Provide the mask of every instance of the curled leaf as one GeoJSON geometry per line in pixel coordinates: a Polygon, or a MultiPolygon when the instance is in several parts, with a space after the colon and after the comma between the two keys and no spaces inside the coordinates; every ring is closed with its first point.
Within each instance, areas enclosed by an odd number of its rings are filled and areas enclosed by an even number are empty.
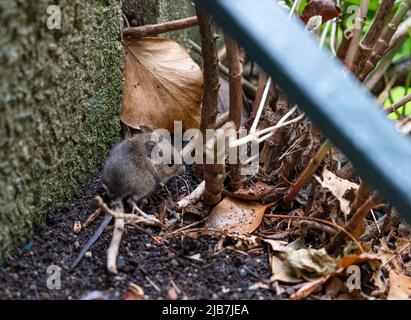
{"type": "Polygon", "coordinates": [[[144,38],[132,38],[123,40],[125,51],[125,87],[120,118],[122,122],[133,128],[138,128],[141,124],[154,128],[163,128],[173,132],[174,121],[182,121],[183,129],[198,128],[200,120],[200,107],[203,84],[203,77],[200,68],[191,58],[184,48],[175,42],[170,40],[157,37],[148,37],[144,38]]]}
{"type": "Polygon", "coordinates": [[[305,7],[300,17],[306,24],[312,16],[322,16],[322,24],[328,21],[341,15],[342,14],[341,9],[337,6],[333,0],[311,0],[305,7]]]}
{"type": "Polygon", "coordinates": [[[328,189],[339,201],[341,211],[346,215],[350,214],[351,201],[354,201],[355,193],[358,189],[360,187],[356,184],[348,180],[340,178],[327,169],[324,169],[322,175],[322,180],[318,176],[314,176],[317,181],[319,182],[322,187],[328,189]]]}

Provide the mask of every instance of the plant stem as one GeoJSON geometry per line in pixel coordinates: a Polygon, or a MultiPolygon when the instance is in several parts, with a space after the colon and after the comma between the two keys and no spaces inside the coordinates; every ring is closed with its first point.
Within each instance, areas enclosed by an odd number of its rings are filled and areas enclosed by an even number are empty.
{"type": "Polygon", "coordinates": [[[378,10],[374,18],[372,23],[360,44],[358,48],[357,52],[353,61],[353,66],[352,71],[356,76],[360,72],[364,65],[367,59],[375,45],[384,27],[386,21],[391,11],[394,4],[395,0],[383,0],[381,4],[378,8],[378,10]]]}
{"type": "MultiPolygon", "coordinates": [[[[202,102],[200,129],[203,137],[203,143],[206,144],[206,129],[215,129],[218,109],[219,74],[217,50],[215,41],[212,17],[196,4],[196,10],[198,19],[201,38],[203,63],[204,87],[202,102]]],[[[204,170],[205,190],[203,196],[203,201],[209,205],[213,205],[220,201],[223,187],[224,165],[215,163],[216,159],[214,157],[214,163],[204,165],[204,170]]]]}
{"type": "MultiPolygon", "coordinates": [[[[242,107],[243,101],[243,96],[241,80],[242,76],[242,68],[241,63],[239,57],[239,53],[237,43],[226,33],[225,36],[226,50],[229,68],[229,120],[233,122],[235,126],[236,131],[240,130],[241,120],[242,107]]],[[[230,164],[229,169],[231,177],[231,184],[234,186],[238,186],[240,179],[240,164],[237,153],[236,163],[230,164]]]]}
{"type": "Polygon", "coordinates": [[[289,189],[284,197],[284,200],[289,203],[294,200],[301,189],[306,183],[309,179],[314,173],[321,163],[323,159],[327,154],[330,147],[330,141],[327,139],[321,146],[315,155],[310,161],[307,166],[304,170],[299,176],[294,183],[289,189]]]}
{"type": "Polygon", "coordinates": [[[411,101],[411,94],[408,94],[401,99],[391,105],[387,108],[384,110],[388,112],[386,113],[390,113],[394,112],[411,101]]]}
{"type": "Polygon", "coordinates": [[[361,2],[357,17],[355,19],[355,24],[353,28],[352,27],[353,32],[353,36],[344,61],[348,68],[352,69],[354,58],[356,54],[359,44],[361,32],[365,24],[367,16],[369,0],[361,0],[361,2]]]}
{"type": "Polygon", "coordinates": [[[371,70],[373,70],[389,46],[391,40],[401,22],[407,13],[411,6],[411,0],[403,0],[400,4],[393,18],[389,24],[385,27],[372,52],[367,60],[366,64],[359,74],[359,79],[362,80],[368,75],[371,70]]]}
{"type": "MultiPolygon", "coordinates": [[[[355,230],[364,220],[371,209],[375,207],[378,202],[378,197],[377,193],[374,193],[361,205],[353,215],[344,228],[349,234],[353,234],[355,230]]],[[[326,251],[330,253],[334,251],[344,243],[346,239],[347,233],[339,231],[336,235],[332,237],[329,243],[326,247],[326,251]]]]}

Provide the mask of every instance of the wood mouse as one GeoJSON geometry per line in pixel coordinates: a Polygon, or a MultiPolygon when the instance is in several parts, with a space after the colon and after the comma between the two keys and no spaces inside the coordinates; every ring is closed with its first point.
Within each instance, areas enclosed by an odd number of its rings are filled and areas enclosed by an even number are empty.
{"type": "MultiPolygon", "coordinates": [[[[133,213],[137,213],[148,219],[153,219],[154,217],[146,214],[138,208],[136,202],[156,190],[159,186],[164,184],[174,176],[184,172],[185,168],[183,164],[181,156],[171,143],[165,138],[154,132],[149,127],[141,126],[141,132],[127,137],[113,147],[107,160],[103,170],[102,177],[103,183],[109,197],[114,203],[126,199],[132,208],[133,213]],[[162,160],[168,160],[166,163],[162,160]]],[[[87,242],[70,268],[72,270],[77,266],[85,254],[97,240],[111,220],[113,216],[106,216],[100,224],[92,238],[87,242]]]]}

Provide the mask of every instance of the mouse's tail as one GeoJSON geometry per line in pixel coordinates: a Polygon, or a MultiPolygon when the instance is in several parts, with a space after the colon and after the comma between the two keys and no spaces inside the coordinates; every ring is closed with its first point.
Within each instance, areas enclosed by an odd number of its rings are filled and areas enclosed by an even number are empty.
{"type": "Polygon", "coordinates": [[[91,250],[90,249],[98,239],[112,219],[113,217],[109,215],[106,215],[103,220],[94,234],[82,249],[76,259],[72,264],[70,268],[70,272],[76,268],[83,258],[87,251],[91,250]]]}

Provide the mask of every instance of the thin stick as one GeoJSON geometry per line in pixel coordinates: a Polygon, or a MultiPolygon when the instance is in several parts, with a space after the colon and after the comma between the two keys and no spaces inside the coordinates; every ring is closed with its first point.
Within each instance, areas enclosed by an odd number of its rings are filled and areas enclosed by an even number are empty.
{"type": "MultiPolygon", "coordinates": [[[[362,206],[359,207],[352,217],[345,226],[346,231],[351,234],[355,230],[357,226],[361,224],[367,215],[370,211],[370,210],[374,208],[378,202],[378,195],[375,193],[369,197],[362,206]]],[[[330,241],[326,248],[326,252],[332,252],[344,243],[347,233],[339,231],[330,241]]]]}
{"type": "Polygon", "coordinates": [[[252,125],[250,129],[250,133],[255,133],[256,129],[264,107],[268,94],[269,89],[271,84],[271,77],[269,77],[265,86],[262,98],[252,125]]]}
{"type": "Polygon", "coordinates": [[[337,20],[335,17],[332,21],[332,26],[330,40],[330,45],[331,51],[334,57],[335,56],[337,55],[335,47],[337,31],[337,20]]]}
{"type": "MultiPolygon", "coordinates": [[[[213,23],[212,17],[196,4],[196,11],[198,19],[201,38],[201,48],[203,60],[204,87],[202,104],[200,128],[202,135],[204,144],[206,144],[206,130],[215,128],[218,109],[219,74],[217,50],[215,41],[213,23]]],[[[209,205],[213,205],[220,201],[223,188],[224,165],[215,163],[209,164],[204,164],[204,171],[205,189],[203,195],[203,201],[209,205]]]]}
{"type": "Polygon", "coordinates": [[[349,231],[342,227],[329,221],[318,218],[313,217],[297,216],[292,216],[277,214],[268,214],[263,217],[286,219],[306,220],[309,221],[314,221],[320,223],[325,224],[337,230],[350,238],[357,246],[360,250],[362,252],[364,252],[364,250],[359,242],[349,231]]]}
{"type": "Polygon", "coordinates": [[[101,208],[98,208],[90,215],[88,217],[85,221],[82,226],[82,229],[84,229],[90,225],[101,213],[101,208]]]}
{"type": "Polygon", "coordinates": [[[343,37],[341,42],[338,48],[337,53],[337,57],[342,61],[344,61],[349,47],[353,37],[353,33],[352,30],[345,30],[343,34],[343,37]]]}
{"type": "Polygon", "coordinates": [[[402,98],[385,109],[386,112],[389,113],[395,112],[397,110],[411,101],[411,94],[408,94],[402,98]]]}
{"type": "Polygon", "coordinates": [[[252,109],[252,113],[251,117],[253,117],[254,118],[258,110],[261,103],[261,102],[265,87],[265,84],[267,80],[267,74],[263,71],[261,70],[259,74],[258,84],[257,86],[257,90],[253,104],[252,109]]]}
{"type": "MultiPolygon", "coordinates": [[[[123,233],[125,224],[124,219],[120,219],[116,218],[115,220],[112,238],[110,245],[107,251],[107,269],[110,273],[114,274],[118,274],[116,262],[123,233]]],[[[116,211],[120,212],[124,212],[124,208],[122,202],[120,202],[119,206],[116,211]]]]}
{"type": "Polygon", "coordinates": [[[322,48],[324,45],[326,37],[327,36],[329,27],[331,23],[331,20],[327,21],[324,27],[323,31],[321,35],[319,46],[319,48],[322,48]]]}
{"type": "Polygon", "coordinates": [[[327,139],[322,145],[313,158],[309,162],[307,166],[304,170],[299,176],[294,183],[289,189],[284,197],[284,200],[289,203],[295,199],[302,187],[306,184],[309,179],[320,165],[323,159],[327,154],[330,147],[330,141],[327,139]]]}
{"type": "MultiPolygon", "coordinates": [[[[236,132],[240,129],[242,112],[243,98],[243,94],[241,82],[242,74],[242,70],[237,43],[227,34],[225,34],[225,39],[227,56],[229,68],[229,119],[234,123],[236,132]]],[[[234,187],[239,185],[240,177],[240,163],[237,153],[235,164],[230,164],[229,168],[231,179],[231,183],[234,187]]]]}
{"type": "Polygon", "coordinates": [[[154,36],[159,34],[183,29],[193,27],[198,25],[198,20],[196,15],[191,17],[185,18],[158,24],[147,25],[136,27],[129,27],[123,29],[123,37],[132,37],[136,38],[141,37],[154,36]]]}
{"type": "MultiPolygon", "coordinates": [[[[241,79],[244,92],[248,95],[252,97],[255,97],[257,90],[257,88],[250,82],[243,77],[241,79]]],[[[200,55],[202,55],[202,51],[201,46],[196,43],[190,39],[188,40],[194,52],[195,52],[200,55]]],[[[228,77],[229,73],[229,71],[227,67],[226,67],[221,63],[219,63],[219,71],[224,75],[228,77]]]]}
{"type": "Polygon", "coordinates": [[[355,24],[353,28],[353,36],[344,61],[348,68],[352,69],[354,58],[356,54],[359,44],[361,32],[365,24],[367,16],[369,0],[361,0],[360,7],[357,15],[355,19],[355,24]]]}
{"type": "Polygon", "coordinates": [[[192,204],[193,204],[197,203],[200,199],[204,191],[205,185],[205,181],[202,181],[196,188],[194,191],[179,201],[177,203],[177,208],[182,209],[192,204]]]}

